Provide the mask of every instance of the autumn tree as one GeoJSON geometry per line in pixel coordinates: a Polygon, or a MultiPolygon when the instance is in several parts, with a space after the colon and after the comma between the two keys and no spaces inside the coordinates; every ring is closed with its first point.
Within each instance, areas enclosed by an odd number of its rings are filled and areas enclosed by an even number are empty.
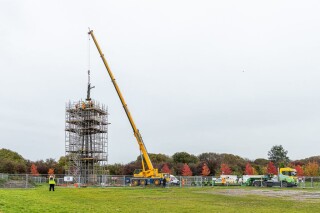
{"type": "Polygon", "coordinates": [[[0,149],[0,173],[7,173],[11,174],[16,173],[26,173],[28,168],[26,160],[20,155],[16,152],[6,149],[0,149]]]}
{"type": "Polygon", "coordinates": [[[302,167],[300,165],[296,165],[298,166],[295,166],[295,168],[297,172],[297,176],[301,176],[299,177],[304,176],[304,172],[302,167]]]}
{"type": "Polygon", "coordinates": [[[171,174],[171,172],[167,163],[165,163],[162,167],[161,172],[163,173],[167,173],[171,174]]]}
{"type": "Polygon", "coordinates": [[[254,169],[254,174],[261,174],[259,175],[267,174],[267,168],[266,170],[267,165],[269,162],[269,160],[262,158],[258,158],[254,160],[251,165],[254,169]]]}
{"type": "Polygon", "coordinates": [[[262,167],[267,165],[269,161],[269,160],[262,158],[258,158],[254,160],[253,163],[257,165],[262,166],[262,167]]]}
{"type": "Polygon", "coordinates": [[[285,150],[282,146],[283,145],[274,145],[268,153],[269,159],[269,160],[273,162],[275,165],[280,167],[280,163],[283,167],[284,166],[289,162],[289,158],[287,156],[288,151],[285,150]]]}
{"type": "Polygon", "coordinates": [[[182,168],[181,172],[182,176],[192,176],[192,172],[189,166],[187,166],[189,165],[185,163],[182,168]]]}
{"type": "Polygon", "coordinates": [[[254,169],[249,162],[246,164],[245,173],[247,175],[253,175],[254,173],[254,169]]]}
{"type": "Polygon", "coordinates": [[[210,174],[210,170],[205,162],[202,167],[202,170],[201,175],[204,176],[208,176],[210,174]]]}
{"type": "MultiPolygon", "coordinates": [[[[223,155],[222,157],[221,154],[215,153],[211,153],[212,152],[208,153],[203,153],[198,156],[198,157],[201,162],[205,162],[210,170],[211,174],[214,175],[217,173],[220,168],[219,168],[223,159],[223,155]]],[[[201,167],[200,169],[202,169],[201,167]]]]}
{"type": "Polygon", "coordinates": [[[255,171],[257,170],[253,167],[252,166],[253,171],[253,175],[258,175],[258,171],[255,171]]]}
{"type": "Polygon", "coordinates": [[[308,176],[318,176],[319,172],[319,166],[317,162],[313,161],[314,162],[310,162],[306,165],[305,170],[305,175],[308,176]]]}
{"type": "Polygon", "coordinates": [[[108,171],[110,175],[123,175],[124,170],[124,166],[121,164],[116,163],[112,165],[108,165],[107,168],[108,171]]]}
{"type": "Polygon", "coordinates": [[[55,173],[58,174],[65,174],[65,172],[68,168],[68,163],[70,159],[70,156],[68,155],[66,156],[61,156],[58,161],[54,168],[55,169],[55,173]]]}
{"type": "Polygon", "coordinates": [[[54,169],[52,168],[51,167],[48,171],[49,176],[50,175],[54,175],[54,169]]]}
{"type": "Polygon", "coordinates": [[[270,161],[267,166],[267,173],[270,174],[277,175],[278,174],[277,169],[272,161],[270,161]]]}
{"type": "Polygon", "coordinates": [[[189,163],[188,165],[192,173],[192,175],[197,176],[201,175],[201,170],[199,173],[198,170],[199,164],[189,163]]]}
{"type": "Polygon", "coordinates": [[[186,164],[193,163],[198,163],[199,160],[198,157],[195,156],[186,152],[179,152],[175,153],[172,157],[172,158],[175,164],[176,163],[188,163],[186,164]]]}
{"type": "Polygon", "coordinates": [[[44,161],[45,160],[40,160],[33,162],[37,167],[38,172],[41,174],[46,174],[50,168],[53,168],[57,174],[57,172],[64,172],[64,168],[59,168],[58,164],[53,158],[49,158],[44,161]]]}
{"type": "Polygon", "coordinates": [[[33,165],[32,163],[31,168],[30,170],[32,175],[35,176],[39,176],[39,171],[38,173],[37,167],[34,163],[33,165]]]}
{"type": "Polygon", "coordinates": [[[230,175],[232,172],[229,166],[228,165],[223,163],[224,164],[221,164],[220,170],[222,175],[230,175]]]}
{"type": "Polygon", "coordinates": [[[305,159],[301,160],[304,164],[307,164],[309,162],[317,162],[319,166],[320,164],[320,154],[319,156],[315,156],[309,157],[305,159]]]}
{"type": "Polygon", "coordinates": [[[222,162],[228,165],[232,171],[233,174],[242,175],[245,168],[246,164],[248,161],[244,159],[239,156],[231,154],[227,154],[225,153],[220,155],[224,156],[222,162]]]}
{"type": "Polygon", "coordinates": [[[123,175],[133,175],[135,170],[138,168],[141,168],[141,162],[135,161],[129,163],[125,165],[124,164],[123,171],[123,175]]]}
{"type": "MultiPolygon", "coordinates": [[[[150,159],[153,164],[160,164],[168,162],[171,160],[169,156],[162,154],[148,153],[150,159]]],[[[141,155],[138,155],[136,161],[140,162],[141,165],[141,155]]]]}

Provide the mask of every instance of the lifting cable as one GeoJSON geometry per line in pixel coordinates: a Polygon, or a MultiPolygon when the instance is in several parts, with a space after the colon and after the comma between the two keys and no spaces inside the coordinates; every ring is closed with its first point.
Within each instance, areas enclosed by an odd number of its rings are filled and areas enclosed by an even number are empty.
{"type": "MultiPolygon", "coordinates": [[[[87,95],[87,99],[85,100],[89,101],[91,100],[90,95],[90,90],[94,88],[94,86],[91,86],[90,74],[91,64],[91,51],[90,42],[91,44],[90,38],[90,34],[88,34],[88,82],[87,95]]],[[[90,33],[90,29],[89,27],[89,31],[90,33]]]]}
{"type": "MultiPolygon", "coordinates": [[[[90,46],[91,41],[90,40],[90,34],[88,34],[88,85],[90,85],[90,67],[91,69],[90,65],[91,67],[90,61],[91,63],[91,59],[90,46]]],[[[90,29],[89,27],[89,31],[90,33],[90,29]]]]}

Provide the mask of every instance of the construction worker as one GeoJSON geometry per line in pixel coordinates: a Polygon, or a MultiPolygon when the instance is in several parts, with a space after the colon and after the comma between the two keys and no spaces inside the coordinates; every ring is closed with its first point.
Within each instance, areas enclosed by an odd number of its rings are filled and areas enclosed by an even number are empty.
{"type": "Polygon", "coordinates": [[[226,179],[227,178],[223,177],[221,182],[223,186],[224,185],[226,184],[226,179]]]}
{"type": "Polygon", "coordinates": [[[50,192],[52,188],[53,191],[55,191],[54,188],[55,184],[56,184],[53,176],[50,176],[49,179],[49,190],[50,192]]]}
{"type": "Polygon", "coordinates": [[[166,176],[164,176],[163,181],[163,186],[165,189],[166,185],[166,181],[167,183],[166,176]]]}

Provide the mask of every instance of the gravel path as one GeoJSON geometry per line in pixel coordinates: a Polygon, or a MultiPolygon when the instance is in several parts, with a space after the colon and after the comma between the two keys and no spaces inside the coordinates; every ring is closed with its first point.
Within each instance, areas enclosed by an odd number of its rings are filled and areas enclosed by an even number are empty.
{"type": "Polygon", "coordinates": [[[282,189],[278,190],[260,189],[249,190],[243,189],[217,189],[219,190],[214,190],[205,192],[205,193],[220,194],[231,196],[238,196],[255,195],[271,197],[276,197],[293,200],[298,200],[302,201],[309,200],[314,200],[320,201],[320,191],[316,191],[296,190],[288,190],[282,189]]]}

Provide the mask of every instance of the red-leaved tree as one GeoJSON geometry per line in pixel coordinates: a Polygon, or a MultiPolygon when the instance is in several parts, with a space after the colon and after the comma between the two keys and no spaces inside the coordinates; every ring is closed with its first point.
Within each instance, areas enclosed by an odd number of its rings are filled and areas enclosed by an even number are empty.
{"type": "Polygon", "coordinates": [[[319,174],[319,167],[318,163],[314,161],[315,162],[310,162],[306,165],[305,170],[305,175],[308,176],[318,176],[319,174]]]}
{"type": "Polygon", "coordinates": [[[162,170],[161,168],[162,173],[169,173],[170,175],[171,172],[167,163],[165,163],[162,168],[162,170]]]}
{"type": "Polygon", "coordinates": [[[222,165],[221,163],[221,167],[220,170],[222,175],[230,175],[232,172],[229,166],[228,165],[223,163],[222,165]]]}
{"type": "Polygon", "coordinates": [[[182,168],[181,172],[182,176],[192,176],[192,172],[189,166],[185,163],[182,168]]]}
{"type": "Polygon", "coordinates": [[[39,171],[38,173],[37,166],[34,164],[32,164],[31,167],[31,174],[34,176],[39,176],[39,171]]]}
{"type": "Polygon", "coordinates": [[[48,171],[49,176],[50,175],[54,175],[54,169],[52,168],[51,167],[48,171]]]}
{"type": "Polygon", "coordinates": [[[298,166],[295,166],[295,168],[297,172],[297,176],[301,176],[299,177],[304,176],[304,172],[302,167],[300,165],[296,165],[298,166]]]}
{"type": "Polygon", "coordinates": [[[202,170],[201,175],[204,176],[208,176],[210,174],[210,170],[205,162],[202,167],[202,170]]]}
{"type": "Polygon", "coordinates": [[[253,175],[254,174],[254,170],[250,163],[249,162],[246,164],[245,173],[247,175],[253,175]]]}
{"type": "Polygon", "coordinates": [[[267,166],[267,173],[270,174],[277,175],[278,174],[277,169],[273,163],[273,162],[270,161],[267,166]]]}

